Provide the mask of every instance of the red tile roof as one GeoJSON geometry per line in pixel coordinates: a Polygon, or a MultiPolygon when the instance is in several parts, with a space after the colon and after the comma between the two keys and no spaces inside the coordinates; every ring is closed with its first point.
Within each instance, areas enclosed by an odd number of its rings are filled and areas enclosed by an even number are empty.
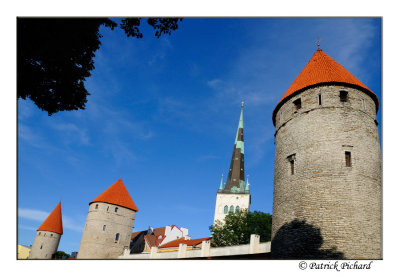
{"type": "Polygon", "coordinates": [[[49,215],[39,228],[38,227],[37,231],[49,231],[57,233],[62,235],[63,233],[62,217],[61,208],[61,202],[60,202],[49,215]]]}
{"type": "Polygon", "coordinates": [[[101,202],[113,204],[127,208],[136,211],[138,211],[138,209],[133,201],[121,179],[120,179],[116,182],[96,198],[92,201],[89,204],[96,202],[101,202]]]}
{"type": "Polygon", "coordinates": [[[158,246],[156,244],[156,238],[155,236],[151,234],[148,234],[144,236],[144,238],[149,247],[150,248],[154,246],[158,246]]]}
{"type": "Polygon", "coordinates": [[[158,237],[160,235],[165,235],[165,231],[166,227],[159,227],[161,228],[157,228],[153,229],[153,234],[158,237]]]}
{"type": "Polygon", "coordinates": [[[143,232],[144,231],[138,231],[140,232],[135,232],[131,234],[131,239],[133,239],[137,237],[137,236],[143,232]]]}
{"type": "Polygon", "coordinates": [[[178,239],[167,243],[159,247],[160,249],[162,248],[166,248],[179,247],[179,244],[183,243],[187,245],[188,246],[192,246],[200,244],[203,241],[211,239],[211,237],[197,239],[187,240],[186,241],[184,237],[178,239]]]}
{"type": "Polygon", "coordinates": [[[327,83],[335,83],[352,85],[357,87],[371,96],[374,100],[378,110],[379,101],[376,95],[371,90],[344,68],[320,49],[318,49],[308,63],[297,77],[283,96],[273,112],[273,120],[275,125],[275,114],[285,101],[302,90],[315,85],[327,83]]]}

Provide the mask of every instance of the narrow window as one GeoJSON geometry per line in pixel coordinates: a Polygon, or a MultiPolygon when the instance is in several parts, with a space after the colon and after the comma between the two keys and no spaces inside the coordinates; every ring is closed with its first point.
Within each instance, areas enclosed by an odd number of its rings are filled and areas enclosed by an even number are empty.
{"type": "Polygon", "coordinates": [[[301,98],[299,98],[297,99],[292,103],[295,105],[296,110],[299,110],[301,107],[301,98]]]}
{"type": "Polygon", "coordinates": [[[318,94],[318,101],[319,105],[322,105],[322,95],[320,94],[318,94]]]}
{"type": "Polygon", "coordinates": [[[115,210],[116,214],[118,211],[118,207],[116,207],[115,210]]]}
{"type": "Polygon", "coordinates": [[[106,225],[103,225],[103,231],[107,230],[106,229],[106,225]]]}
{"type": "Polygon", "coordinates": [[[38,235],[39,235],[40,237],[41,233],[40,231],[38,235]]]}
{"type": "Polygon", "coordinates": [[[343,102],[347,102],[348,100],[348,92],[346,91],[340,91],[340,101],[343,102]]]}
{"type": "Polygon", "coordinates": [[[294,175],[294,160],[291,160],[290,163],[291,175],[294,175]]]}
{"type": "Polygon", "coordinates": [[[41,244],[40,249],[42,249],[43,245],[42,246],[41,244]]]}
{"type": "Polygon", "coordinates": [[[230,211],[229,212],[233,213],[234,211],[234,206],[232,206],[234,205],[230,206],[230,211]]]}
{"type": "Polygon", "coordinates": [[[44,238],[46,235],[46,233],[44,233],[44,238]]]}
{"type": "Polygon", "coordinates": [[[117,243],[119,239],[119,233],[117,233],[115,237],[115,243],[117,243]]]}
{"type": "Polygon", "coordinates": [[[98,204],[96,204],[95,207],[95,209],[98,209],[98,204]]]}
{"type": "Polygon", "coordinates": [[[351,152],[346,151],[345,153],[345,157],[346,167],[351,167],[351,152]]]}
{"type": "Polygon", "coordinates": [[[53,237],[53,234],[49,235],[52,237],[53,237]]]}
{"type": "Polygon", "coordinates": [[[364,111],[366,110],[365,101],[365,99],[362,99],[362,107],[364,111]]]}
{"type": "Polygon", "coordinates": [[[236,206],[236,208],[235,212],[238,213],[239,213],[240,210],[239,206],[236,206]]]}
{"type": "Polygon", "coordinates": [[[293,154],[287,157],[287,158],[289,162],[290,166],[290,174],[293,175],[294,175],[295,171],[294,173],[295,159],[295,154],[293,154]]]}
{"type": "Polygon", "coordinates": [[[224,208],[224,214],[227,214],[228,212],[228,208],[227,204],[224,208]]]}
{"type": "Polygon", "coordinates": [[[107,207],[107,211],[109,211],[109,207],[107,207]]]}

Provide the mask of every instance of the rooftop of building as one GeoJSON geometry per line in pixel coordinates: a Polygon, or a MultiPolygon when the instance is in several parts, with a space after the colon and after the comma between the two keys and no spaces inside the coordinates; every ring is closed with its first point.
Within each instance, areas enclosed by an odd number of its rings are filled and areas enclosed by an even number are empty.
{"type": "Polygon", "coordinates": [[[117,181],[111,186],[101,194],[88,204],[90,204],[96,202],[102,202],[116,205],[127,208],[133,210],[137,212],[139,210],[138,209],[131,197],[122,180],[120,179],[117,181]]]}
{"type": "Polygon", "coordinates": [[[60,234],[62,235],[63,233],[62,215],[61,208],[61,202],[60,202],[49,215],[39,228],[38,227],[37,231],[48,231],[60,234]]]}
{"type": "Polygon", "coordinates": [[[278,110],[287,100],[308,88],[320,85],[327,85],[331,84],[346,85],[357,88],[372,97],[375,102],[377,111],[379,107],[379,101],[376,95],[365,85],[341,65],[325,53],[320,49],[319,47],[310,60],[293,82],[283,96],[273,111],[273,122],[275,126],[275,117],[278,110]]]}

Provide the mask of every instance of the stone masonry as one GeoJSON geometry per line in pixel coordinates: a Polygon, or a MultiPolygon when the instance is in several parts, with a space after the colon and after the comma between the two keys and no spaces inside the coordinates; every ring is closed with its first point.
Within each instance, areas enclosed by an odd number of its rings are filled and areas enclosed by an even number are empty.
{"type": "Polygon", "coordinates": [[[53,256],[57,251],[58,246],[61,238],[61,234],[49,231],[37,231],[37,234],[34,241],[29,257],[29,259],[52,259],[53,256]]]}
{"type": "Polygon", "coordinates": [[[366,93],[352,86],[323,84],[309,88],[289,98],[279,109],[276,114],[274,191],[272,231],[272,255],[276,258],[286,257],[284,252],[296,251],[296,242],[287,245],[279,238],[290,237],[290,232],[294,232],[301,221],[309,226],[300,230],[314,230],[315,238],[308,241],[314,249],[320,251],[322,258],[337,257],[349,259],[382,259],[381,247],[382,237],[382,179],[381,156],[376,116],[376,105],[372,98],[366,93]],[[339,96],[341,91],[348,91],[348,99],[344,103],[339,96]],[[293,102],[301,97],[301,108],[297,108],[293,102]],[[346,163],[346,152],[350,153],[349,159],[346,163]]]}
{"type": "Polygon", "coordinates": [[[100,202],[94,202],[89,205],[89,210],[81,241],[77,259],[114,259],[121,255],[125,249],[129,249],[130,239],[134,223],[135,211],[116,205],[100,202]],[[117,240],[116,238],[117,234],[119,234],[117,240]]]}

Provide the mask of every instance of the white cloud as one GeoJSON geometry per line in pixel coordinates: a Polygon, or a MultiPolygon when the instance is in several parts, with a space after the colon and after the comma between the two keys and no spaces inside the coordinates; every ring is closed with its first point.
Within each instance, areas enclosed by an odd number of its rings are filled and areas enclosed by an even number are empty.
{"type": "Polygon", "coordinates": [[[77,125],[70,123],[56,123],[55,121],[51,121],[50,125],[56,130],[60,131],[62,133],[64,141],[68,142],[66,143],[70,143],[73,141],[78,141],[80,144],[85,145],[89,145],[89,137],[85,128],[79,127],[77,125]]]}
{"type": "Polygon", "coordinates": [[[44,221],[47,217],[49,214],[48,212],[44,212],[44,211],[30,209],[18,208],[18,217],[32,220],[37,221],[44,221]]]}
{"type": "MultiPolygon", "coordinates": [[[[48,212],[43,211],[39,210],[22,208],[18,208],[18,217],[20,218],[32,220],[38,222],[42,222],[47,218],[50,213],[48,212]]],[[[75,220],[72,218],[63,214],[62,217],[63,224],[63,228],[79,232],[81,232],[83,228],[83,223],[79,223],[75,220]]],[[[24,225],[18,225],[18,227],[23,229],[32,230],[32,229],[37,230],[35,228],[31,227],[24,225]]]]}

